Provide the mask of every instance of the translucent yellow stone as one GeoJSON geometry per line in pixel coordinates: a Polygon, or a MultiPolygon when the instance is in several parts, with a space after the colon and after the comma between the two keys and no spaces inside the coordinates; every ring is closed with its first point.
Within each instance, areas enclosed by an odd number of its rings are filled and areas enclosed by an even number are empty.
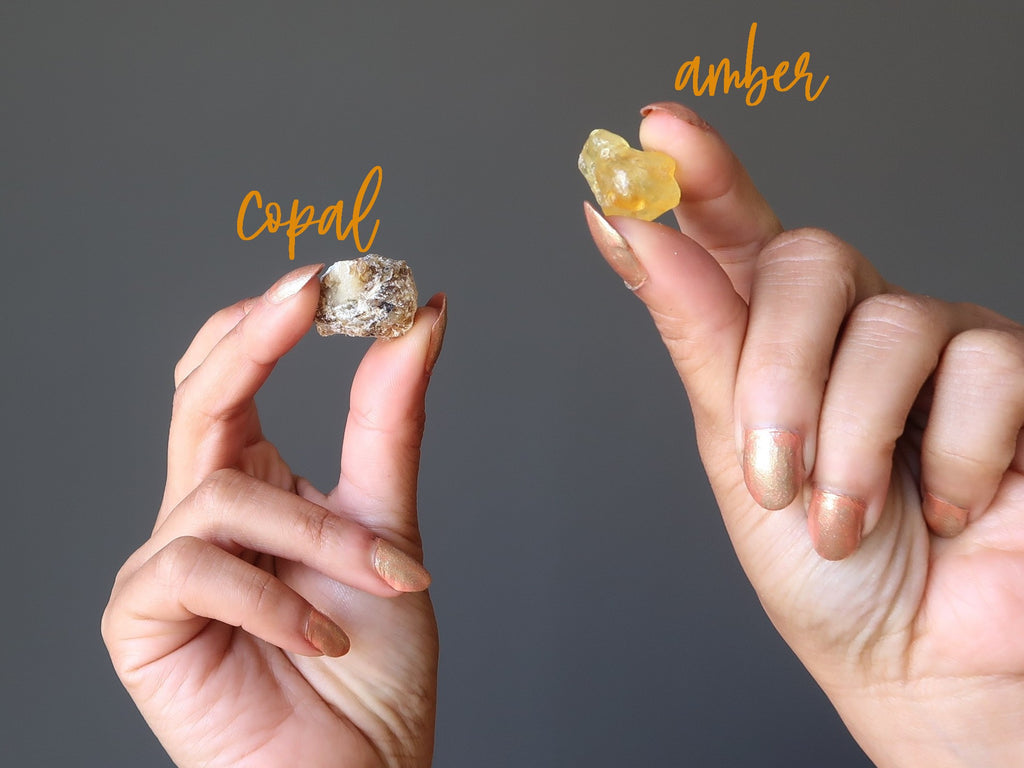
{"type": "Polygon", "coordinates": [[[675,163],[671,157],[661,152],[632,149],[625,139],[607,130],[597,129],[590,134],[579,157],[578,167],[590,186],[605,215],[622,215],[652,221],[679,204],[680,189],[674,177],[675,163]]]}

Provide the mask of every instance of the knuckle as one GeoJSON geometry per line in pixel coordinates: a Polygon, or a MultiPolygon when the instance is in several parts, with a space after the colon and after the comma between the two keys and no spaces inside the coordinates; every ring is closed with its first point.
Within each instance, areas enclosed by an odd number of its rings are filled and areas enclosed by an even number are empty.
{"type": "Polygon", "coordinates": [[[112,594],[101,615],[100,628],[101,637],[105,645],[110,648],[115,640],[114,621],[114,616],[116,612],[116,599],[114,594],[112,594]]]}
{"type": "Polygon", "coordinates": [[[180,592],[199,568],[206,556],[207,544],[198,538],[185,536],[173,539],[153,557],[154,579],[159,586],[175,593],[180,592]]]}
{"type": "Polygon", "coordinates": [[[176,390],[185,381],[192,370],[192,365],[187,353],[176,362],[173,371],[173,379],[176,390]]]}
{"type": "Polygon", "coordinates": [[[734,326],[741,321],[745,324],[745,318],[741,316],[747,311],[745,306],[737,306],[732,313],[713,323],[692,324],[664,312],[651,308],[650,312],[656,328],[673,361],[680,370],[693,371],[710,365],[719,358],[720,352],[715,341],[724,330],[734,326]]]}
{"type": "Polygon", "coordinates": [[[761,256],[777,249],[785,249],[794,245],[804,245],[811,246],[814,250],[824,252],[835,252],[851,250],[849,245],[832,233],[822,229],[810,227],[801,227],[783,232],[773,238],[766,246],[761,256]]]}
{"type": "Polygon", "coordinates": [[[175,377],[175,388],[172,397],[172,414],[179,414],[185,411],[191,398],[191,388],[189,378],[179,379],[176,372],[175,377]]]}
{"type": "Polygon", "coordinates": [[[990,372],[999,376],[1008,376],[1018,380],[1024,377],[1024,340],[1019,333],[1005,329],[983,328],[975,328],[962,332],[954,337],[947,346],[946,355],[959,368],[970,369],[976,373],[990,372]]]}
{"type": "Polygon", "coordinates": [[[310,544],[318,551],[324,551],[330,548],[333,542],[337,541],[339,534],[339,522],[335,515],[328,510],[309,503],[305,512],[298,517],[297,523],[302,540],[310,544]]]}
{"type": "Polygon", "coordinates": [[[388,505],[388,499],[379,492],[375,492],[363,482],[353,476],[342,467],[338,484],[350,489],[362,499],[363,503],[380,508],[386,508],[391,507],[391,511],[403,511],[402,507],[395,508],[394,505],[388,505]]]}
{"type": "Polygon", "coordinates": [[[370,404],[356,404],[354,403],[350,405],[350,418],[355,426],[364,431],[375,433],[386,433],[390,431],[385,421],[386,415],[384,411],[370,404]]]}
{"type": "Polygon", "coordinates": [[[216,470],[206,477],[202,481],[191,494],[191,502],[194,507],[205,512],[219,510],[232,503],[244,492],[248,480],[247,476],[237,470],[230,468],[216,470]]]}
{"type": "Polygon", "coordinates": [[[361,431],[376,435],[390,442],[396,441],[403,445],[411,441],[418,445],[425,428],[426,418],[424,410],[414,408],[394,410],[379,402],[375,403],[350,403],[349,419],[350,425],[361,431]]]}
{"type": "Polygon", "coordinates": [[[867,297],[855,307],[854,313],[864,319],[897,320],[910,320],[919,316],[931,316],[934,306],[934,301],[928,297],[919,295],[890,293],[883,293],[867,297]]]}
{"type": "Polygon", "coordinates": [[[819,443],[826,443],[826,440],[843,445],[853,444],[862,445],[868,442],[872,436],[870,431],[858,413],[826,407],[823,408],[822,419],[823,424],[820,430],[819,443]]]}
{"type": "MultiPolygon", "coordinates": [[[[762,383],[775,383],[784,384],[791,383],[794,378],[805,379],[810,372],[824,371],[827,361],[817,360],[811,345],[786,341],[772,341],[761,343],[748,353],[750,369],[754,376],[762,383]]],[[[746,359],[744,365],[748,364],[746,359]]]]}
{"type": "Polygon", "coordinates": [[[928,335],[932,329],[939,327],[938,306],[936,300],[923,296],[885,293],[872,296],[867,298],[856,306],[850,316],[849,325],[862,335],[873,338],[882,346],[891,347],[893,341],[910,337],[917,338],[928,335]]]}
{"type": "Polygon", "coordinates": [[[857,293],[857,273],[866,262],[857,250],[834,235],[824,230],[805,228],[784,232],[772,240],[760,254],[756,268],[768,281],[777,281],[786,285],[803,285],[835,293],[837,302],[851,306],[857,293]]]}
{"type": "Polygon", "coordinates": [[[249,575],[245,583],[241,587],[244,605],[250,606],[250,610],[255,614],[266,612],[273,612],[273,607],[277,602],[279,582],[269,573],[255,568],[249,575]]]}
{"type": "Polygon", "coordinates": [[[955,472],[959,475],[969,475],[972,481],[964,483],[965,487],[970,487],[982,480],[994,482],[1001,476],[1006,465],[1003,457],[994,455],[975,455],[950,444],[945,443],[937,445],[926,445],[922,451],[922,458],[927,465],[934,468],[942,467],[945,482],[950,485],[951,479],[946,473],[955,472]]]}

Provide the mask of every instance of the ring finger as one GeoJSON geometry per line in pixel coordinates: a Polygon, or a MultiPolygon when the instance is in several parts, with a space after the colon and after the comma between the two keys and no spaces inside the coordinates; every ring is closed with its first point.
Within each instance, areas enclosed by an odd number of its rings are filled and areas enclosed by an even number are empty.
{"type": "Polygon", "coordinates": [[[920,296],[883,294],[865,300],[851,313],[835,355],[819,421],[817,455],[813,476],[814,486],[808,510],[808,525],[815,548],[826,559],[837,560],[850,556],[878,522],[887,496],[895,446],[923,386],[935,369],[942,351],[953,336],[980,321],[969,308],[954,308],[944,302],[920,296]]]}

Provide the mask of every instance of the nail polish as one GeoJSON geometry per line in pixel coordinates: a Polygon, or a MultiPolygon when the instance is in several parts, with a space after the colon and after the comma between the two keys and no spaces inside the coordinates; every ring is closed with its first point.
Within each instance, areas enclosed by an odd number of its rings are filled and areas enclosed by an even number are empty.
{"type": "Polygon", "coordinates": [[[929,527],[936,535],[946,538],[954,537],[963,531],[966,526],[968,518],[968,510],[964,508],[938,498],[927,491],[923,496],[922,503],[923,515],[929,527]]]}
{"type": "Polygon", "coordinates": [[[785,508],[793,501],[803,480],[802,447],[800,437],[795,432],[772,428],[746,430],[743,453],[744,478],[748,489],[756,503],[767,510],[777,510],[785,508]]]}
{"type": "Polygon", "coordinates": [[[589,229],[596,246],[609,265],[623,280],[628,288],[633,291],[638,290],[647,280],[648,274],[625,239],[589,202],[584,202],[583,206],[589,229]]]}
{"type": "Polygon", "coordinates": [[[826,560],[841,560],[854,553],[860,544],[866,508],[865,503],[852,497],[815,487],[808,510],[808,526],[814,549],[826,560]]]}
{"type": "Polygon", "coordinates": [[[657,102],[644,106],[639,112],[644,118],[653,112],[662,112],[682,121],[706,131],[712,130],[711,126],[693,110],[675,102],[657,102]]]}
{"type": "Polygon", "coordinates": [[[340,627],[319,611],[312,609],[308,617],[304,631],[305,638],[325,655],[331,657],[339,657],[345,655],[350,649],[350,641],[347,635],[340,627]]]}
{"type": "Polygon", "coordinates": [[[285,275],[266,291],[265,295],[268,301],[274,304],[279,304],[296,294],[322,270],[324,264],[316,264],[298,268],[285,275]]]}
{"type": "Polygon", "coordinates": [[[431,582],[430,574],[419,562],[389,542],[378,538],[373,556],[373,568],[383,580],[396,591],[403,592],[418,592],[427,589],[431,582]]]}
{"type": "Polygon", "coordinates": [[[445,335],[447,323],[447,299],[445,294],[441,293],[431,298],[428,305],[439,309],[439,314],[431,326],[426,359],[426,374],[431,373],[441,352],[445,335]]]}

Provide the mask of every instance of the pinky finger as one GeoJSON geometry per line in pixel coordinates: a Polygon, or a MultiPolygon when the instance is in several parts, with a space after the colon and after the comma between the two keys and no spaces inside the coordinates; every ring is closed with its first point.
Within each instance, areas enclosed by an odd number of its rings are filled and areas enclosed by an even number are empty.
{"type": "Polygon", "coordinates": [[[1007,469],[1011,467],[1019,453],[1021,428],[1024,423],[1024,337],[1020,333],[989,329],[972,329],[957,336],[948,345],[935,376],[936,382],[931,411],[922,446],[922,478],[925,520],[933,532],[944,537],[956,536],[970,522],[975,521],[991,503],[1007,469]]]}
{"type": "Polygon", "coordinates": [[[197,638],[213,620],[230,627],[239,627],[250,634],[284,650],[303,655],[342,656],[349,650],[349,640],[344,631],[273,575],[203,540],[192,537],[181,537],[172,541],[116,587],[103,619],[103,636],[119,670],[135,670],[175,652],[197,638]]]}

